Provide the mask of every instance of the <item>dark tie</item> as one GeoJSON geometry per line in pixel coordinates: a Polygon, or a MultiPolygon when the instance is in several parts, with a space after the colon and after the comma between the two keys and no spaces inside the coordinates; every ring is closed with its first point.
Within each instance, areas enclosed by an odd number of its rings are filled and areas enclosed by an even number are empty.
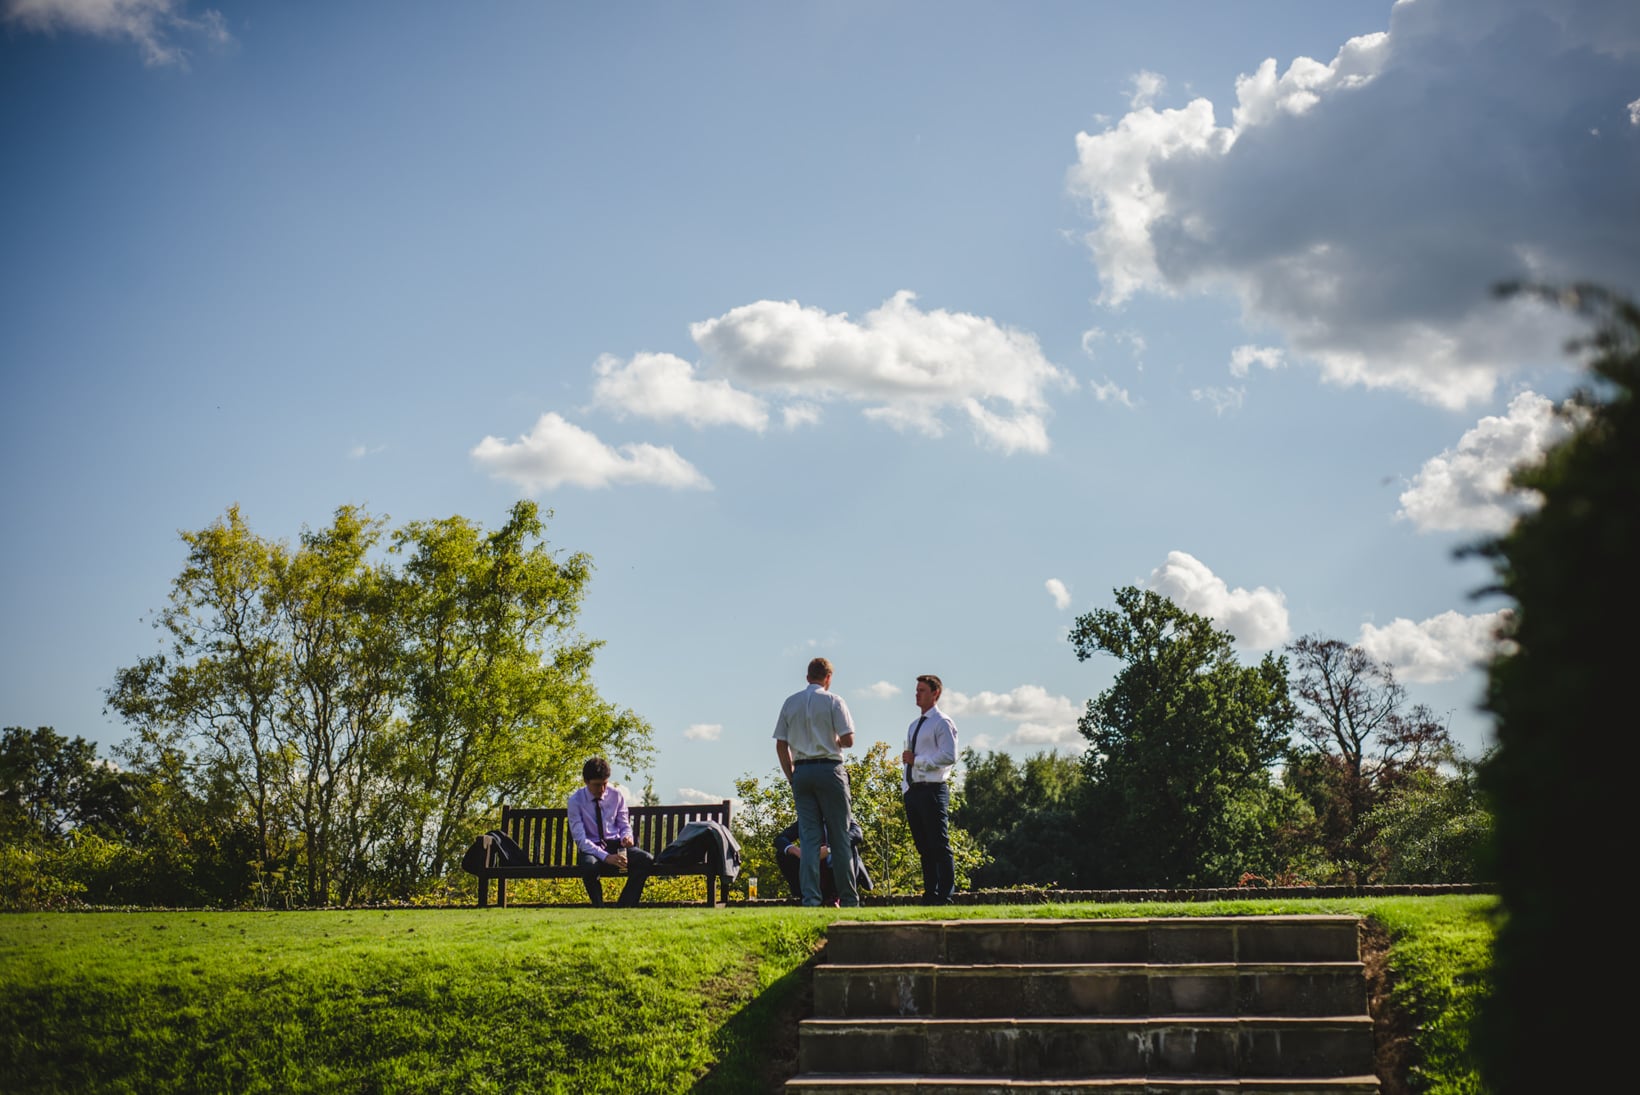
{"type": "MultiPolygon", "coordinates": [[[[913,731],[910,747],[910,751],[914,754],[918,735],[921,727],[926,720],[926,714],[920,717],[913,731]]],[[[912,782],[912,763],[907,763],[905,767],[906,779],[909,786],[912,782]]]]}
{"type": "Polygon", "coordinates": [[[601,800],[598,798],[594,798],[594,805],[597,818],[598,830],[598,842],[601,846],[605,844],[604,823],[601,808],[601,800]]]}

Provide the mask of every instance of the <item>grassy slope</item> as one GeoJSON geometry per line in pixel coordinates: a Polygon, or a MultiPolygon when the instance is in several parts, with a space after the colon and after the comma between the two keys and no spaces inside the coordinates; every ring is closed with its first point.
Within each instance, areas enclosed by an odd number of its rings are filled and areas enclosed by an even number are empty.
{"type": "MultiPolygon", "coordinates": [[[[791,1025],[806,1004],[805,967],[839,910],[646,908],[632,911],[546,908],[339,911],[290,913],[126,912],[0,915],[0,1072],[12,1092],[513,1092],[742,1092],[772,1089],[789,1065],[791,1025]]],[[[1413,1090],[1452,1095],[1480,1090],[1464,1057],[1464,1026],[1477,998],[1491,935],[1488,897],[1420,897],[1163,905],[1057,905],[957,907],[941,914],[997,917],[1254,914],[1276,912],[1342,912],[1373,917],[1397,939],[1389,961],[1397,999],[1418,1026],[1413,1090]]],[[[900,919],[925,914],[917,908],[874,907],[851,911],[853,918],[900,919]]]]}

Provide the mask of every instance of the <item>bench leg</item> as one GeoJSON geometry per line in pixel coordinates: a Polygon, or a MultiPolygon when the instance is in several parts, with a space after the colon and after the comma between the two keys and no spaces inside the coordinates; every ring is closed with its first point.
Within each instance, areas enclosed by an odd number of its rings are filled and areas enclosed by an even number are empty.
{"type": "Polygon", "coordinates": [[[497,906],[501,908],[506,908],[506,878],[497,878],[497,906]]]}
{"type": "Polygon", "coordinates": [[[489,881],[487,877],[483,876],[478,876],[477,882],[478,892],[478,907],[483,908],[487,906],[487,901],[489,885],[489,881]]]}

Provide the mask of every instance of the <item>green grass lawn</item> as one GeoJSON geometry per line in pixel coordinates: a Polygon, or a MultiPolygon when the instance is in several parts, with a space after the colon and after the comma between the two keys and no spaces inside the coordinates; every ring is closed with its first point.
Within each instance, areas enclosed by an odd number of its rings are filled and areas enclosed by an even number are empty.
{"type": "MultiPolygon", "coordinates": [[[[6,1092],[574,1092],[758,1092],[775,1090],[790,1070],[794,1024],[806,1005],[806,967],[840,910],[742,906],[592,911],[578,908],[426,909],[301,912],[102,912],[0,914],[0,1085],[6,1092]]],[[[1342,913],[1367,916],[1390,931],[1395,1000],[1417,1029],[1412,1090],[1447,1095],[1481,1091],[1466,1055],[1468,1022],[1482,989],[1492,931],[1490,897],[1439,896],[1166,904],[1035,904],[1026,906],[874,907],[847,911],[849,919],[903,919],[921,916],[1048,917],[1342,913]]]]}

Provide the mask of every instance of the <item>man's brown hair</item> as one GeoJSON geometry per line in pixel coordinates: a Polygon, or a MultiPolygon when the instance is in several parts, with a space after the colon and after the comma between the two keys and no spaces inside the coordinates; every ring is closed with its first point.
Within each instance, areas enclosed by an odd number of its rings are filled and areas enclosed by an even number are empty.
{"type": "Polygon", "coordinates": [[[943,690],[941,679],[937,675],[929,674],[923,674],[916,678],[917,682],[927,684],[932,690],[936,696],[940,695],[943,690]]]}
{"type": "Polygon", "coordinates": [[[816,657],[809,663],[807,673],[807,680],[813,683],[822,683],[832,672],[832,666],[828,659],[823,657],[816,657]]]}

